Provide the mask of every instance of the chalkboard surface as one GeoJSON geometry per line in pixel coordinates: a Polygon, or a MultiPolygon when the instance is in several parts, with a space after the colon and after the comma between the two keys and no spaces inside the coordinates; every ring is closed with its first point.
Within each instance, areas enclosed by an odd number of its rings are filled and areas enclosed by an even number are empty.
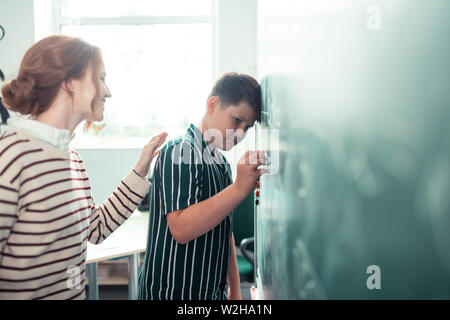
{"type": "Polygon", "coordinates": [[[257,261],[256,271],[257,285],[266,299],[450,299],[450,0],[419,1],[403,0],[316,0],[312,1],[260,0],[258,4],[258,75],[263,87],[263,122],[257,129],[257,146],[271,151],[271,174],[261,177],[260,200],[255,210],[255,226],[257,261]]]}

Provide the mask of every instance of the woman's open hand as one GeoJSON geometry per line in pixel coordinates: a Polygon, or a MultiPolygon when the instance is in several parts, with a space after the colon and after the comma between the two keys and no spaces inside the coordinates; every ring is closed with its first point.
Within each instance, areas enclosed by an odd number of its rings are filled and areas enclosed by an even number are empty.
{"type": "Polygon", "coordinates": [[[134,168],[134,170],[138,175],[145,178],[148,174],[149,167],[154,157],[160,152],[162,148],[158,149],[165,141],[168,134],[164,132],[160,134],[151,138],[149,142],[145,145],[143,149],[139,160],[134,168]]]}

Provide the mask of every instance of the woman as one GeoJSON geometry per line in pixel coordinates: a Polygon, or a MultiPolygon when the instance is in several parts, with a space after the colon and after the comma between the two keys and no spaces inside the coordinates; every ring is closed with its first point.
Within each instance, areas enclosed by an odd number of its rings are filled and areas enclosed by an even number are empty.
{"type": "Polygon", "coordinates": [[[112,95],[105,83],[105,73],[101,54],[99,49],[79,39],[59,35],[48,37],[33,45],[24,56],[17,78],[2,87],[3,100],[10,110],[19,112],[30,117],[9,122],[10,128],[0,136],[0,299],[84,299],[85,265],[87,241],[96,244],[100,243],[131,215],[151,186],[146,178],[150,162],[159,151],[167,135],[163,133],[151,139],[143,149],[141,156],[136,165],[109,198],[99,208],[94,204],[89,181],[82,159],[78,153],[69,149],[68,144],[74,136],[73,131],[83,121],[99,121],[103,119],[104,102],[112,95]],[[69,278],[74,267],[80,270],[79,285],[69,278]]]}

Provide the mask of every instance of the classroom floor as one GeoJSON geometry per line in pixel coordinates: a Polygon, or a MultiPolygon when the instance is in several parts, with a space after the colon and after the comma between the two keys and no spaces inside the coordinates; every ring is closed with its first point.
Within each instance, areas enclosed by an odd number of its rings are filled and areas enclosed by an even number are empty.
{"type": "MultiPolygon", "coordinates": [[[[99,291],[99,296],[100,300],[128,300],[128,289],[127,285],[108,285],[104,286],[100,286],[99,291]]],[[[245,282],[241,282],[241,293],[244,300],[250,300],[251,298],[250,293],[250,289],[253,283],[245,282]]],[[[86,286],[86,298],[89,298],[88,290],[88,286],[86,286]]]]}

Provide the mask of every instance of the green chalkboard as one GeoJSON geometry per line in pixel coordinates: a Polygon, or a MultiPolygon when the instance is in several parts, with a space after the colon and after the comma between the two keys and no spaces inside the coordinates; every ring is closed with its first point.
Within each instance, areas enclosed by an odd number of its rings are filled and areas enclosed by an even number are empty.
{"type": "Polygon", "coordinates": [[[309,1],[261,0],[258,4],[258,76],[263,88],[263,120],[256,133],[257,148],[267,148],[271,153],[271,174],[262,177],[260,202],[255,208],[256,272],[258,291],[264,298],[285,299],[450,299],[450,0],[415,1],[409,0],[314,0],[309,1]]]}

